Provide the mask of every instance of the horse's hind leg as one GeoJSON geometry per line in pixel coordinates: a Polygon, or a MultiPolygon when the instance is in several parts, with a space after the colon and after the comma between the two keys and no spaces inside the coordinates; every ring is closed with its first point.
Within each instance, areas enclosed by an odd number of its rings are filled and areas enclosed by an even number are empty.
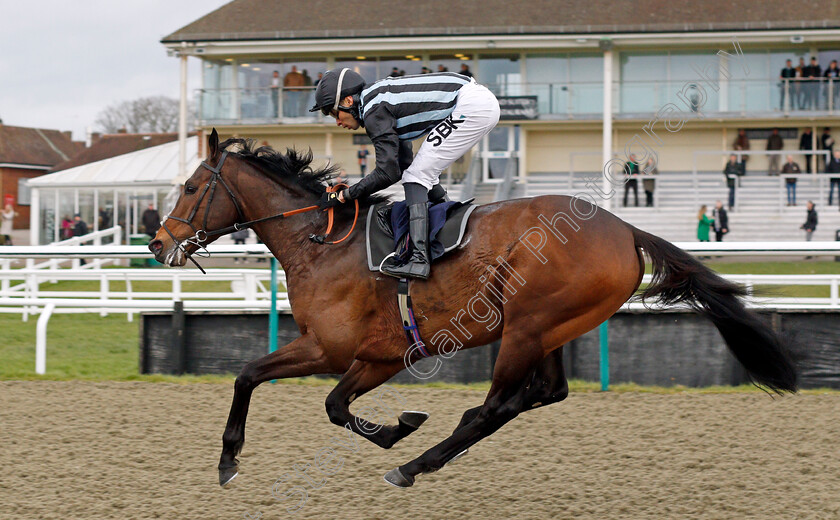
{"type": "MultiPolygon", "coordinates": [[[[526,393],[520,413],[551,404],[564,400],[568,395],[568,383],[565,376],[562,361],[562,346],[548,354],[539,364],[534,371],[532,378],[526,389],[526,393]]],[[[458,425],[453,432],[454,433],[477,417],[483,406],[476,406],[465,411],[458,425]]],[[[451,462],[467,453],[468,449],[465,449],[450,460],[451,462]]]]}
{"type": "MultiPolygon", "coordinates": [[[[537,366],[530,382],[527,387],[527,391],[521,412],[525,412],[529,410],[555,403],[563,400],[569,395],[568,384],[564,371],[562,360],[562,346],[547,355],[537,366]]],[[[465,411],[458,425],[452,433],[475,419],[483,406],[476,406],[465,411]]]]}
{"type": "Polygon", "coordinates": [[[305,376],[322,373],[328,373],[332,371],[322,350],[315,340],[308,335],[304,335],[291,343],[274,352],[247,364],[236,379],[234,389],[234,395],[226,427],[223,436],[223,449],[218,468],[219,472],[220,485],[224,486],[237,475],[238,462],[235,457],[239,454],[244,443],[244,430],[251,396],[254,389],[263,382],[274,379],[305,376]]]}
{"type": "Polygon", "coordinates": [[[513,333],[505,332],[501,349],[498,357],[490,390],[476,417],[455,431],[451,436],[432,448],[416,459],[387,473],[384,479],[390,484],[401,487],[407,487],[413,485],[416,475],[436,471],[452,459],[482,439],[492,434],[520,413],[528,395],[527,386],[533,376],[534,370],[544,356],[544,352],[535,338],[526,338],[513,333]]]}
{"type": "Polygon", "coordinates": [[[328,416],[334,424],[348,428],[379,446],[387,449],[403,438],[417,430],[428,417],[426,412],[405,411],[399,416],[398,425],[380,425],[352,415],[348,407],[355,399],[377,387],[405,368],[402,360],[389,363],[378,363],[356,360],[342,377],[339,383],[328,396],[325,403],[328,416]]]}

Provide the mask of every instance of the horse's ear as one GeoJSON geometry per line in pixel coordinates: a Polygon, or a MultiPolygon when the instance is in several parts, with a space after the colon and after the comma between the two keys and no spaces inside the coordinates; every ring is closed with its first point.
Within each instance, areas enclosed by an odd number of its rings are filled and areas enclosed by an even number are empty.
{"type": "Polygon", "coordinates": [[[218,133],[214,127],[208,139],[208,143],[209,159],[212,160],[219,156],[219,140],[218,133]]]}

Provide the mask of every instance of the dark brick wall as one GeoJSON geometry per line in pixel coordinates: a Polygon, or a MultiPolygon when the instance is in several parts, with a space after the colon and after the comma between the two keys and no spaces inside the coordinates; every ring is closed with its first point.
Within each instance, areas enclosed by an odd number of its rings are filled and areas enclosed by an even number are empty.
{"type": "MultiPolygon", "coordinates": [[[[609,320],[610,383],[632,382],[647,385],[702,387],[712,385],[736,385],[747,381],[744,371],[729,352],[718,332],[709,321],[694,313],[621,313],[615,315],[609,320]]],[[[268,318],[266,313],[187,313],[185,322],[186,354],[183,362],[187,373],[238,373],[244,364],[267,353],[268,318]]],[[[780,313],[772,320],[802,358],[800,362],[803,388],[840,386],[840,313],[780,313]]],[[[464,383],[490,380],[499,344],[457,352],[451,359],[433,358],[416,364],[417,371],[429,373],[439,359],[442,366],[432,378],[419,379],[406,370],[394,377],[391,382],[405,383],[438,381],[464,383]]],[[[171,314],[150,313],[143,315],[141,327],[141,373],[173,373],[179,357],[172,349],[171,314]]],[[[594,330],[564,346],[564,361],[567,377],[597,382],[600,378],[598,330],[594,330]]],[[[299,336],[291,315],[279,315],[279,343],[281,347],[299,336]]]]}

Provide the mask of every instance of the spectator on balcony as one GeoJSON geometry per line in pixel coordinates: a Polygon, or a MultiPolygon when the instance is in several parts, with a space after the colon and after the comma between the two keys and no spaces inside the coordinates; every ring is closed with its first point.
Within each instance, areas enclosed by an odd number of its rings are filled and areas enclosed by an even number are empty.
{"type": "MultiPolygon", "coordinates": [[[[750,151],[750,142],[745,129],[739,129],[738,134],[733,144],[733,149],[739,151],[750,151]]],[[[745,168],[749,159],[749,155],[744,155],[738,154],[738,160],[743,163],[745,168]]]]}
{"type": "Polygon", "coordinates": [[[638,186],[639,168],[635,158],[635,154],[631,154],[630,159],[626,162],[625,169],[626,180],[623,201],[623,206],[627,208],[629,190],[632,189],[634,193],[635,207],[639,207],[638,186]]]}
{"type": "Polygon", "coordinates": [[[729,160],[724,169],[723,173],[726,179],[726,184],[729,190],[728,199],[728,206],[731,211],[735,207],[735,191],[738,177],[742,174],[744,167],[743,163],[738,161],[736,154],[731,154],[729,160]]]}
{"type": "Polygon", "coordinates": [[[833,201],[833,193],[836,186],[838,193],[838,204],[840,207],[840,150],[836,150],[830,158],[829,162],[827,165],[825,172],[831,176],[829,189],[828,206],[831,206],[833,201]]]}
{"type": "MultiPolygon", "coordinates": [[[[813,134],[811,128],[804,128],[800,137],[799,150],[808,152],[813,150],[813,134]]],[[[813,154],[805,153],[806,169],[806,173],[812,173],[812,168],[811,161],[813,154]]]]}
{"type": "Polygon", "coordinates": [[[707,214],[707,206],[702,204],[697,216],[698,221],[697,232],[697,237],[700,242],[709,242],[710,238],[710,229],[714,222],[711,220],[707,214]]]}
{"type": "Polygon", "coordinates": [[[840,100],[840,73],[837,60],[832,60],[824,72],[825,84],[825,106],[827,110],[830,106],[833,110],[838,108],[838,100],[840,100]]]}
{"type": "Polygon", "coordinates": [[[721,242],[724,235],[729,232],[728,219],[727,211],[723,207],[722,201],[718,200],[712,212],[713,225],[717,242],[721,242]]]}
{"type": "Polygon", "coordinates": [[[824,158],[826,168],[828,163],[831,160],[833,153],[835,141],[831,135],[831,129],[827,127],[824,130],[820,140],[821,149],[829,152],[828,156],[824,158]]]}
{"type": "Polygon", "coordinates": [[[787,108],[796,108],[794,100],[796,71],[792,65],[792,60],[788,59],[786,62],[785,67],[781,70],[779,78],[781,80],[780,87],[780,110],[784,110],[786,107],[786,100],[787,102],[787,108]]]}
{"type": "Polygon", "coordinates": [[[313,83],[313,87],[317,87],[318,83],[319,84],[323,77],[323,73],[321,72],[319,72],[317,76],[317,77],[313,83]]]}
{"type": "MultiPolygon", "coordinates": [[[[773,128],[771,134],[768,138],[766,148],[767,151],[781,151],[783,148],[783,140],[779,133],[779,128],[773,128]]],[[[769,165],[768,174],[774,176],[779,174],[780,154],[769,155],[769,165]]]]}
{"type": "Polygon", "coordinates": [[[816,57],[812,57],[808,66],[804,70],[803,76],[806,80],[805,86],[806,88],[806,109],[814,110],[818,109],[818,97],[822,74],[821,68],[818,63],[816,57]]]}
{"type": "MultiPolygon", "coordinates": [[[[796,189],[797,177],[786,177],[785,179],[787,199],[787,206],[796,206],[796,189]]],[[[793,161],[792,155],[787,155],[787,161],[782,169],[782,174],[801,174],[801,169],[797,163],[793,161]]]]}
{"type": "Polygon", "coordinates": [[[460,74],[464,76],[472,78],[473,77],[474,77],[473,73],[470,71],[469,67],[466,63],[462,63],[461,66],[459,73],[460,74]]]}
{"type": "Polygon", "coordinates": [[[142,219],[146,234],[153,238],[161,226],[161,217],[157,210],[155,209],[153,204],[149,204],[147,209],[143,212],[142,219]]]}
{"type": "Polygon", "coordinates": [[[805,230],[806,234],[806,241],[811,241],[813,233],[817,226],[818,222],[818,218],[814,203],[812,201],[808,201],[806,206],[807,208],[807,215],[806,222],[799,228],[805,230]]]}
{"type": "Polygon", "coordinates": [[[300,117],[303,113],[301,110],[302,104],[306,102],[301,100],[302,94],[306,93],[302,91],[302,87],[305,87],[305,78],[303,74],[298,71],[296,66],[292,65],[290,72],[286,74],[283,81],[284,93],[284,117],[300,117]]]}
{"type": "Polygon", "coordinates": [[[280,84],[279,71],[275,70],[274,69],[273,73],[270,86],[271,90],[271,95],[273,106],[273,117],[279,117],[279,100],[280,84]]]}
{"type": "Polygon", "coordinates": [[[438,72],[448,72],[448,67],[446,67],[442,64],[439,64],[438,67],[438,72]]]}
{"type": "Polygon", "coordinates": [[[654,200],[655,180],[653,176],[658,174],[658,169],[653,157],[650,157],[647,162],[644,170],[642,173],[643,177],[643,187],[646,199],[646,207],[654,207],[654,200]]]}
{"type": "Polygon", "coordinates": [[[807,65],[804,58],[800,56],[799,63],[795,69],[794,96],[797,102],[797,108],[801,110],[805,108],[806,90],[804,86],[804,80],[807,70],[807,65]]]}
{"type": "Polygon", "coordinates": [[[9,246],[13,245],[12,241],[13,219],[18,215],[14,210],[12,204],[6,204],[4,210],[0,214],[0,218],[2,221],[0,224],[0,234],[3,238],[3,245],[9,246]]]}
{"type": "Polygon", "coordinates": [[[421,70],[421,74],[427,74],[432,73],[432,71],[429,67],[423,66],[421,70]]]}

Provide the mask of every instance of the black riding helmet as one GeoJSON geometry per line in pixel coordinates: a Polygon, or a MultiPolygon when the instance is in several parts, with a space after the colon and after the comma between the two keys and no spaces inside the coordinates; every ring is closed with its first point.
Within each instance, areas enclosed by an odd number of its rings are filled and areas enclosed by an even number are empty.
{"type": "MultiPolygon", "coordinates": [[[[347,96],[353,96],[359,94],[365,86],[365,82],[362,76],[348,68],[336,68],[326,72],[318,84],[315,94],[315,104],[310,110],[311,113],[319,110],[326,116],[330,116],[333,112],[345,108],[339,106],[340,101],[347,96]]],[[[357,111],[349,110],[357,120],[359,119],[357,111]]]]}

